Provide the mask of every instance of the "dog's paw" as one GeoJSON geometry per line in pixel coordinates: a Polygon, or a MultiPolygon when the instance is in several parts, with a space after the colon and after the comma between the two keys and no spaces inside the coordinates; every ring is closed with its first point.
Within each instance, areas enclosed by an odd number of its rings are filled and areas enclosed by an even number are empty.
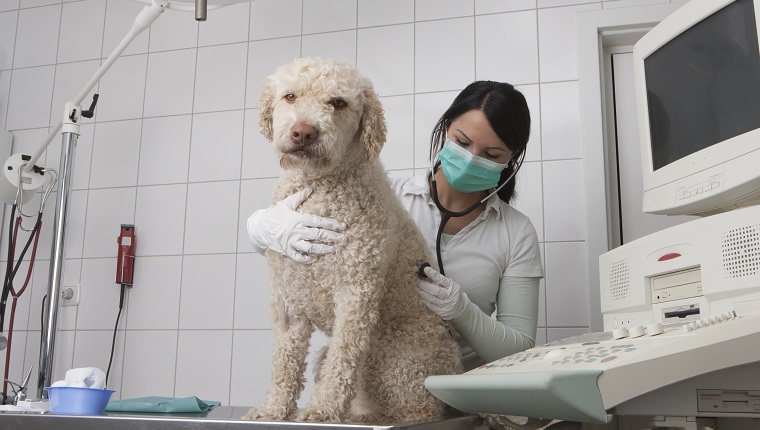
{"type": "Polygon", "coordinates": [[[346,423],[358,423],[362,424],[367,423],[381,423],[388,420],[385,420],[381,415],[377,414],[354,414],[350,413],[345,420],[346,423]]]}
{"type": "Polygon", "coordinates": [[[244,420],[267,421],[284,421],[288,419],[290,414],[285,410],[277,410],[272,408],[268,408],[261,406],[252,408],[241,418],[244,420]]]}
{"type": "Polygon", "coordinates": [[[320,408],[308,407],[299,415],[298,420],[306,422],[329,423],[337,423],[341,422],[341,414],[336,410],[328,410],[320,408]]]}

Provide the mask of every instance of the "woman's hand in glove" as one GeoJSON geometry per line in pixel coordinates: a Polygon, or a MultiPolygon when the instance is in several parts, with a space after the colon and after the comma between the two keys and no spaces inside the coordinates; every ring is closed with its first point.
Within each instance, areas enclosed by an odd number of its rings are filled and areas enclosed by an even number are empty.
{"type": "Polygon", "coordinates": [[[296,208],[311,194],[312,189],[306,188],[289,196],[271,207],[259,210],[249,217],[247,224],[248,233],[254,244],[262,249],[268,248],[301,263],[310,264],[318,260],[318,256],[334,252],[334,245],[346,242],[346,237],[338,232],[346,228],[345,224],[334,219],[297,212],[296,208]]]}
{"type": "Polygon", "coordinates": [[[418,295],[423,303],[436,314],[444,320],[452,320],[461,314],[464,310],[469,302],[466,293],[462,292],[461,287],[453,280],[442,275],[434,269],[428,266],[424,270],[427,279],[418,279],[417,286],[418,295]]]}

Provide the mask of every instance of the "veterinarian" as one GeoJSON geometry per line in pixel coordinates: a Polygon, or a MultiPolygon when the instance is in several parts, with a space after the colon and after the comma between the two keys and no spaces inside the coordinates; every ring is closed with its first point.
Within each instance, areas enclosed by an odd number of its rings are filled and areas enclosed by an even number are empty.
{"type": "MultiPolygon", "coordinates": [[[[509,205],[515,194],[515,175],[521,166],[530,134],[530,113],[524,96],[510,84],[490,81],[477,81],[466,87],[443,114],[434,128],[431,138],[432,169],[413,177],[394,181],[393,185],[399,198],[426,238],[432,253],[437,256],[439,272],[430,267],[424,268],[425,278],[418,281],[418,293],[423,302],[442,319],[450,321],[457,332],[465,370],[534,347],[538,315],[539,281],[544,275],[536,232],[529,218],[509,205]]],[[[338,220],[300,213],[295,210],[309,196],[310,190],[301,190],[273,206],[255,212],[248,220],[248,231],[255,248],[262,254],[267,248],[309,265],[346,240],[340,232],[346,226],[338,220]]]]}

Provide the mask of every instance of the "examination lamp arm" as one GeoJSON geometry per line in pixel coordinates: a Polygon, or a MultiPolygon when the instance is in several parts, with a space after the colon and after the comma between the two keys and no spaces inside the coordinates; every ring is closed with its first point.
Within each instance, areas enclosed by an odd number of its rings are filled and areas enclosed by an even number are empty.
{"type": "MultiPolygon", "coordinates": [[[[52,131],[44,145],[34,154],[34,158],[29,160],[26,166],[33,166],[58,132],[62,130],[62,140],[58,190],[56,201],[56,210],[53,228],[53,240],[51,252],[47,300],[47,310],[43,310],[42,332],[40,338],[39,370],[37,385],[37,397],[41,399],[45,398],[44,388],[50,385],[54,366],[55,348],[55,341],[57,330],[57,317],[60,295],[64,280],[65,241],[73,163],[75,156],[77,139],[80,131],[79,116],[83,114],[80,106],[81,102],[136,36],[151,25],[166,8],[169,0],[153,0],[152,5],[145,6],[138,15],[129,32],[73,101],[66,103],[61,120],[52,131]]],[[[23,186],[19,181],[18,186],[21,190],[23,186]]]]}
{"type": "MultiPolygon", "coordinates": [[[[152,24],[168,6],[168,0],[152,0],[151,4],[144,7],[136,18],[129,32],[87,83],[77,96],[71,101],[71,106],[79,106],[87,95],[120,56],[133,40],[143,31],[151,26],[152,24]]],[[[34,154],[25,167],[25,172],[30,172],[36,163],[52,141],[60,133],[62,126],[62,121],[59,120],[57,124],[53,127],[40,148],[34,154]]]]}

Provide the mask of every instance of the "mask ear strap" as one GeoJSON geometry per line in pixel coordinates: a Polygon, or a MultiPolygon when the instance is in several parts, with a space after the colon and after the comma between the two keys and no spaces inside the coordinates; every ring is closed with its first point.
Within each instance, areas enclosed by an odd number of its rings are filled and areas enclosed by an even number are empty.
{"type": "Polygon", "coordinates": [[[511,163],[513,163],[513,170],[509,177],[500,185],[496,189],[483,199],[479,202],[481,203],[486,201],[492,196],[496,194],[508,183],[514,178],[522,165],[525,157],[525,151],[524,150],[517,160],[510,159],[507,163],[507,167],[511,163]]]}

